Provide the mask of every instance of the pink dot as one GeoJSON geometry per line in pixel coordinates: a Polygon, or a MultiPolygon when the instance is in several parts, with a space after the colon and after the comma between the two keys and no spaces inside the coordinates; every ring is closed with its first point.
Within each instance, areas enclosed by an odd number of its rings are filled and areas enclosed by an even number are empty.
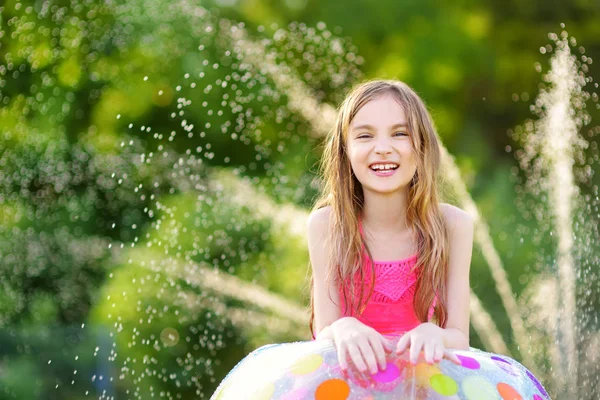
{"type": "Polygon", "coordinates": [[[459,355],[457,355],[457,356],[461,362],[462,366],[466,368],[475,370],[480,368],[480,365],[478,361],[473,358],[465,356],[459,355]]]}
{"type": "Polygon", "coordinates": [[[396,379],[400,376],[400,370],[395,364],[391,363],[387,363],[387,367],[385,371],[380,371],[373,375],[372,379],[380,383],[385,383],[390,382],[396,379]]]}
{"type": "Polygon", "coordinates": [[[536,394],[533,395],[533,400],[543,400],[542,397],[536,394]]]}

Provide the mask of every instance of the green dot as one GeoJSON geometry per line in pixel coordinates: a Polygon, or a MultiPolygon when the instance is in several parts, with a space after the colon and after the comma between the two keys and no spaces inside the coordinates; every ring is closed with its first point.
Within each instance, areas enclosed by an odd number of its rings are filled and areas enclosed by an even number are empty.
{"type": "Polygon", "coordinates": [[[458,391],[458,385],[453,379],[448,376],[441,374],[435,374],[430,379],[430,383],[433,389],[440,394],[446,396],[450,396],[456,394],[458,391]]]}
{"type": "Polygon", "coordinates": [[[484,378],[479,376],[469,376],[462,381],[461,386],[467,400],[481,400],[486,399],[494,400],[498,399],[498,393],[494,385],[484,378]]]}

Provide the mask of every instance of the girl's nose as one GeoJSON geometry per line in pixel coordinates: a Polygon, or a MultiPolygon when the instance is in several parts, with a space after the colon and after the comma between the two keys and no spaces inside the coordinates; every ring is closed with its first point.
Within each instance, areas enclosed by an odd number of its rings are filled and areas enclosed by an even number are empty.
{"type": "Polygon", "coordinates": [[[375,150],[376,154],[391,154],[391,149],[387,148],[379,148],[375,150]]]}
{"type": "Polygon", "coordinates": [[[384,140],[379,140],[375,145],[375,153],[378,154],[391,154],[392,151],[391,146],[387,140],[383,139],[384,140]]]}

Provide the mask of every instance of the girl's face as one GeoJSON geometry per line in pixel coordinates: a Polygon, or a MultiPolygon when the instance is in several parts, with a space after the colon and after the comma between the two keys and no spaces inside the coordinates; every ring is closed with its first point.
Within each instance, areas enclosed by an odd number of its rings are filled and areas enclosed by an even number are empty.
{"type": "Polygon", "coordinates": [[[414,133],[408,131],[408,122],[403,108],[391,95],[384,95],[366,103],[358,112],[351,123],[347,135],[346,142],[349,158],[353,171],[364,190],[380,193],[392,193],[407,187],[416,172],[416,158],[414,154],[410,135],[414,133]]]}

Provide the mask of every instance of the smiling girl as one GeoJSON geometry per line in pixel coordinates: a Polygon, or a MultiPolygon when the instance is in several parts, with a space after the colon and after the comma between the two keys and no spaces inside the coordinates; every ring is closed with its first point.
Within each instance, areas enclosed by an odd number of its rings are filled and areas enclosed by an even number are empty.
{"type": "Polygon", "coordinates": [[[334,134],[329,137],[324,157],[325,190],[308,222],[309,249],[313,271],[313,313],[317,337],[334,339],[338,352],[340,365],[345,369],[347,354],[361,371],[377,372],[376,359],[381,369],[385,364],[384,350],[390,346],[381,334],[396,334],[405,333],[396,350],[400,353],[409,347],[411,360],[415,363],[422,349],[428,362],[439,361],[444,356],[458,363],[457,357],[445,349],[469,349],[469,272],[473,235],[473,220],[467,213],[453,206],[438,203],[436,178],[440,162],[440,149],[435,129],[422,101],[408,86],[400,82],[374,81],[359,87],[348,96],[341,108],[334,134]],[[434,314],[438,324],[428,322],[434,314]]]}
{"type": "Polygon", "coordinates": [[[483,352],[469,347],[469,278],[474,226],[473,218],[459,208],[439,202],[436,183],[440,164],[440,143],[429,113],[420,97],[404,82],[376,80],[361,84],[348,94],[340,108],[335,126],[326,140],[322,167],[324,187],[307,224],[309,254],[312,268],[310,327],[314,341],[263,346],[242,360],[222,383],[215,398],[222,399],[257,398],[255,399],[312,400],[379,399],[540,399],[549,397],[536,378],[519,363],[507,357],[483,352]]]}

